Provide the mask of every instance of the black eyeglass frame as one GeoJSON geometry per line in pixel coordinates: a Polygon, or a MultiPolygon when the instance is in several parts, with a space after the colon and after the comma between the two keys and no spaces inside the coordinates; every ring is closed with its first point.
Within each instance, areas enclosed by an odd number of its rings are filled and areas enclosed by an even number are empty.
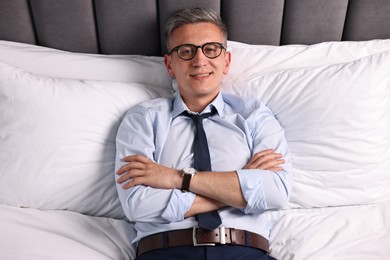
{"type": "Polygon", "coordinates": [[[226,48],[224,44],[223,43],[215,42],[207,42],[202,45],[186,44],[179,45],[173,48],[168,54],[168,55],[172,55],[172,54],[175,50],[177,54],[179,58],[180,58],[183,60],[191,60],[196,56],[198,48],[201,48],[202,52],[206,57],[210,59],[214,59],[220,56],[221,55],[223,50],[226,50],[226,48]],[[204,47],[211,44],[218,45],[221,49],[220,48],[220,52],[217,56],[213,57],[209,57],[204,51],[204,47]],[[194,47],[195,49],[193,56],[190,58],[184,58],[180,56],[179,52],[179,48],[183,47],[184,46],[194,47]]]}

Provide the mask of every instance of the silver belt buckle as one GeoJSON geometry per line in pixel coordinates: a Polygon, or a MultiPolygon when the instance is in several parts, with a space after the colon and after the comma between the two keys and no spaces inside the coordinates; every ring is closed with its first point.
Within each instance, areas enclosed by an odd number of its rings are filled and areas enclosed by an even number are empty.
{"type": "MultiPolygon", "coordinates": [[[[199,243],[197,242],[196,233],[196,227],[193,227],[193,232],[192,236],[193,240],[193,245],[196,246],[215,246],[215,243],[199,243]]],[[[218,228],[219,230],[220,240],[220,244],[226,244],[226,232],[225,227],[220,227],[218,228]]]]}
{"type": "Polygon", "coordinates": [[[193,234],[192,232],[193,244],[195,246],[215,246],[215,243],[199,243],[197,242],[196,233],[197,227],[193,227],[193,234]]]}
{"type": "Polygon", "coordinates": [[[219,227],[220,239],[220,244],[226,244],[226,232],[225,227],[219,227]]]}

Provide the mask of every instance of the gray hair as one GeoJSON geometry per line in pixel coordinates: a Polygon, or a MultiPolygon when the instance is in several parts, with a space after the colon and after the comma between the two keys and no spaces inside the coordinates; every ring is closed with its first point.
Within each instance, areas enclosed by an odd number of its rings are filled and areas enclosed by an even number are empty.
{"type": "Polygon", "coordinates": [[[220,30],[226,42],[227,41],[228,33],[226,25],[223,22],[220,16],[217,12],[210,8],[200,7],[194,8],[186,8],[179,11],[172,16],[168,21],[166,25],[165,30],[166,44],[169,50],[169,42],[174,31],[176,29],[181,26],[188,24],[195,23],[203,23],[201,22],[211,23],[217,26],[220,30]]]}

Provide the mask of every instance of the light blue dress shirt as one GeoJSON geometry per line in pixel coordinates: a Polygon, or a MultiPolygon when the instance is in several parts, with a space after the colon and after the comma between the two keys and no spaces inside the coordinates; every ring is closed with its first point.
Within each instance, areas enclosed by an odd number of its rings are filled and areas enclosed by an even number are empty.
{"type": "MultiPolygon", "coordinates": [[[[202,113],[210,112],[212,107],[216,107],[217,113],[203,121],[208,141],[212,167],[213,171],[236,171],[239,177],[240,186],[247,204],[243,209],[229,207],[218,210],[222,220],[222,226],[254,232],[268,238],[272,222],[263,211],[280,208],[286,205],[290,195],[292,179],[292,169],[290,156],[283,129],[271,111],[263,104],[259,100],[220,93],[217,97],[202,113]],[[282,154],[286,164],[282,165],[283,171],[275,172],[266,170],[248,169],[242,169],[255,153],[271,148],[282,154]]],[[[118,130],[117,139],[116,170],[125,163],[120,159],[129,155],[140,154],[168,167],[179,169],[193,165],[193,154],[192,147],[195,130],[195,126],[190,118],[180,115],[184,110],[188,109],[179,94],[172,98],[164,98],[149,100],[133,107],[127,112],[118,130]]],[[[142,238],[152,234],[170,230],[191,228],[198,225],[194,217],[184,219],[184,215],[190,208],[195,198],[195,194],[191,192],[183,192],[178,189],[160,189],[144,186],[137,186],[127,190],[117,183],[117,188],[120,200],[125,213],[129,220],[135,222],[135,227],[137,234],[132,242],[137,242],[142,238]]]]}

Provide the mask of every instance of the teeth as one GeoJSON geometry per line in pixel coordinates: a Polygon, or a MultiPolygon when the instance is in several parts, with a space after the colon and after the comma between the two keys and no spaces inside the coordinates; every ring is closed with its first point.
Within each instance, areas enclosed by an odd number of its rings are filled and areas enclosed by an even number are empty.
{"type": "Polygon", "coordinates": [[[200,77],[204,77],[209,75],[209,73],[204,73],[206,74],[200,74],[194,76],[200,77]]]}

